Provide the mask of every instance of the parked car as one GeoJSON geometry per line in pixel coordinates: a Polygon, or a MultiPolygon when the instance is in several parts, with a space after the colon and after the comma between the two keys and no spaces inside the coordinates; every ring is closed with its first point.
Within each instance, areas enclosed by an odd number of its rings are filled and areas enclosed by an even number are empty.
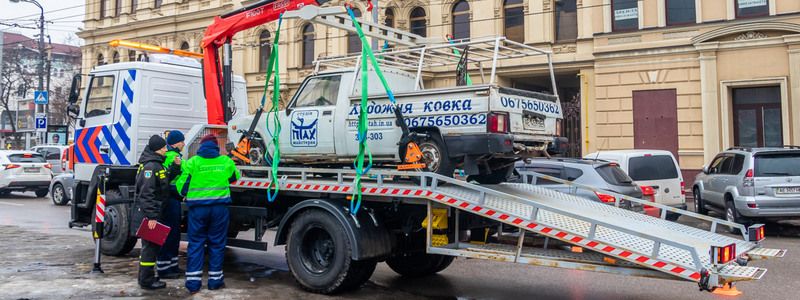
{"type": "Polygon", "coordinates": [[[66,160],[68,156],[68,150],[69,146],[59,145],[41,145],[39,146],[34,146],[29,150],[42,154],[45,158],[52,166],[52,170],[53,174],[57,175],[65,172],[64,165],[61,163],[66,160]]]}
{"type": "MultiPolygon", "coordinates": [[[[642,191],[626,173],[620,169],[619,164],[608,162],[582,159],[562,158],[539,158],[516,162],[515,167],[517,172],[531,171],[569,181],[636,198],[642,198],[642,191]]],[[[604,203],[613,203],[617,200],[614,195],[577,188],[541,178],[532,178],[528,177],[526,182],[570,194],[574,194],[581,197],[604,203]]],[[[621,200],[620,207],[641,209],[640,205],[632,205],[630,201],[621,200]]]]}
{"type": "MultiPolygon", "coordinates": [[[[687,208],[685,196],[685,183],[678,162],[670,151],[656,150],[635,149],[637,150],[620,150],[595,152],[584,156],[585,159],[604,160],[618,163],[621,169],[629,175],[638,185],[651,187],[655,194],[653,198],[656,203],[666,205],[685,210],[687,208]]],[[[677,220],[681,214],[667,212],[667,219],[673,221],[677,220]]]]}
{"type": "Polygon", "coordinates": [[[695,209],[698,213],[707,214],[709,210],[723,212],[729,221],[745,224],[758,220],[780,220],[789,217],[800,217],[800,147],[791,146],[780,148],[731,148],[718,154],[703,170],[696,178],[693,187],[695,202],[695,209]]]}
{"type": "Polygon", "coordinates": [[[34,191],[37,197],[43,197],[47,195],[50,182],[53,176],[51,171],[52,165],[46,161],[44,156],[38,153],[31,151],[0,150],[0,194],[7,194],[13,191],[34,191]]]}
{"type": "Polygon", "coordinates": [[[63,173],[52,178],[49,190],[51,198],[54,204],[59,206],[66,205],[71,199],[73,194],[74,180],[74,173],[63,173]]]}

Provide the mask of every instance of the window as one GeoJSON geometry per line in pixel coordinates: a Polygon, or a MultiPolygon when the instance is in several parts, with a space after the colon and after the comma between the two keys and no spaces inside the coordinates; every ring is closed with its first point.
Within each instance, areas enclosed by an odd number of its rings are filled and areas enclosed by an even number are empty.
{"type": "Polygon", "coordinates": [[[668,26],[676,25],[689,24],[696,23],[695,0],[666,0],[666,21],[668,26]]]}
{"type": "Polygon", "coordinates": [[[794,152],[790,152],[786,153],[766,154],[755,155],[755,168],[754,172],[756,177],[766,177],[789,176],[800,176],[800,153],[794,152]]]}
{"type": "Polygon", "coordinates": [[[101,19],[106,17],[106,13],[107,3],[105,3],[109,0],[100,0],[100,9],[99,16],[101,19]]]}
{"type": "Polygon", "coordinates": [[[131,0],[130,5],[130,12],[131,14],[135,13],[138,4],[138,0],[131,0]]]}
{"type": "Polygon", "coordinates": [[[627,186],[632,184],[633,180],[616,164],[606,164],[596,168],[596,170],[601,177],[609,184],[619,186],[627,186]]]}
{"type": "Polygon", "coordinates": [[[612,31],[626,31],[638,29],[638,1],[632,0],[612,0],[612,31]]]}
{"type": "Polygon", "coordinates": [[[315,50],[314,47],[315,38],[313,25],[307,24],[303,27],[302,34],[302,66],[309,66],[313,63],[315,50]]]}
{"type": "Polygon", "coordinates": [[[114,51],[112,55],[112,63],[119,63],[120,61],[120,57],[118,52],[116,51],[114,51]]]}
{"type": "Polygon", "coordinates": [[[470,9],[469,4],[463,0],[458,2],[453,6],[452,15],[452,31],[453,39],[457,40],[462,39],[468,39],[470,36],[470,9]]]}
{"type": "Polygon", "coordinates": [[[735,4],[736,18],[741,18],[754,17],[765,16],[769,15],[769,7],[768,0],[735,0],[735,4]]]}
{"type": "Polygon", "coordinates": [[[744,162],[744,155],[738,154],[734,156],[732,169],[730,174],[737,174],[741,172],[743,168],[744,162]]]}
{"type": "Polygon", "coordinates": [[[190,47],[188,42],[185,41],[180,44],[180,48],[178,49],[186,51],[190,50],[190,47]]]}
{"type": "Polygon", "coordinates": [[[263,72],[267,70],[268,66],[268,62],[271,54],[271,47],[270,43],[271,35],[269,31],[265,30],[260,33],[259,38],[259,71],[263,72]]]}
{"type": "Polygon", "coordinates": [[[747,147],[783,146],[781,95],[780,86],[767,86],[765,87],[737,88],[732,89],[734,140],[735,145],[747,147]]]}
{"type": "Polygon", "coordinates": [[[160,8],[162,6],[163,0],[154,0],[154,8],[160,8]]]}
{"type": "Polygon", "coordinates": [[[388,27],[394,27],[395,20],[394,11],[392,8],[387,8],[385,11],[385,16],[384,25],[388,27]]]}
{"type": "Polygon", "coordinates": [[[102,54],[98,54],[97,59],[96,66],[100,66],[105,64],[105,62],[103,54],[101,53],[102,54]]]}
{"type": "MultiPolygon", "coordinates": [[[[350,32],[347,36],[347,53],[360,53],[362,49],[361,41],[356,32],[350,32]]],[[[361,17],[361,13],[359,9],[353,8],[352,10],[355,17],[357,18],[361,17]]]]}
{"type": "Polygon", "coordinates": [[[341,77],[337,75],[335,76],[329,76],[313,77],[306,81],[302,89],[298,92],[293,107],[328,106],[336,105],[341,77]]]}
{"type": "Polygon", "coordinates": [[[9,162],[14,163],[46,163],[45,157],[38,153],[22,153],[18,154],[12,154],[8,155],[9,162]]]}
{"type": "Polygon", "coordinates": [[[89,118],[111,114],[112,92],[112,84],[108,85],[104,84],[106,82],[113,83],[115,77],[111,75],[105,75],[103,76],[96,76],[92,77],[89,87],[89,92],[85,106],[87,112],[85,117],[89,118]]]}
{"type": "Polygon", "coordinates": [[[122,0],[115,0],[115,16],[119,16],[121,14],[122,8],[122,0]]]}
{"type": "Polygon", "coordinates": [[[727,156],[717,156],[711,163],[707,169],[709,174],[717,174],[721,172],[721,168],[725,160],[729,159],[728,158],[727,156]]]}
{"type": "Polygon", "coordinates": [[[633,157],[629,159],[629,176],[633,179],[639,181],[670,179],[678,178],[678,172],[672,157],[668,155],[654,155],[648,156],[633,157]]]}
{"type": "Polygon", "coordinates": [[[424,9],[420,7],[415,7],[412,11],[410,15],[410,31],[413,33],[423,37],[427,37],[426,18],[426,13],[424,9]]]}
{"type": "MultiPolygon", "coordinates": [[[[525,170],[530,171],[557,178],[562,179],[563,175],[563,167],[557,166],[553,166],[542,165],[531,168],[525,170]]],[[[529,177],[531,181],[526,183],[531,183],[535,182],[536,185],[560,184],[560,183],[539,177],[533,176],[534,177],[529,177]]]]}
{"type": "Polygon", "coordinates": [[[576,0],[559,0],[556,4],[556,41],[573,40],[577,39],[578,34],[577,17],[577,9],[576,0]]]}
{"type": "Polygon", "coordinates": [[[128,61],[132,61],[130,62],[136,61],[136,51],[132,50],[128,50],[128,61]]]}
{"type": "Polygon", "coordinates": [[[523,0],[505,0],[504,5],[504,20],[505,36],[512,41],[520,42],[524,42],[524,21],[523,0]]]}

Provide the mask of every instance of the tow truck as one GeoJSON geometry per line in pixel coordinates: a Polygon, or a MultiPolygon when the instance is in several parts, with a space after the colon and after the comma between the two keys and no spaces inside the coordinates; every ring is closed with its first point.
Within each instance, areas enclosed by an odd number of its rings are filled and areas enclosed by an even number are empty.
{"type": "MultiPolygon", "coordinates": [[[[375,167],[364,174],[352,167],[292,164],[269,166],[248,164],[237,167],[246,175],[232,185],[231,219],[228,246],[266,250],[265,232],[275,230],[274,245],[284,245],[290,271],[305,290],[327,294],[355,289],[368,280],[379,262],[386,262],[391,269],[406,277],[418,277],[441,272],[459,257],[686,281],[696,284],[700,290],[731,292],[733,282],[762,279],[767,269],[748,265],[755,260],[783,257],[787,250],[764,248],[764,226],[759,224],[750,227],[611,192],[615,199],[613,207],[526,183],[541,180],[563,183],[580,190],[593,188],[532,172],[521,172],[522,182],[481,183],[423,170],[407,171],[375,167]],[[619,208],[621,200],[660,209],[660,216],[655,217],[619,208]],[[667,212],[704,222],[709,227],[697,228],[665,220],[667,212]],[[356,191],[362,194],[362,208],[354,210],[352,205],[356,191]],[[737,229],[742,235],[717,234],[719,227],[737,229]],[[279,192],[273,202],[266,197],[278,187],[279,192]],[[361,176],[360,185],[353,181],[361,176]]],[[[75,160],[76,183],[70,226],[93,225],[98,195],[105,201],[102,252],[107,255],[127,254],[137,242],[133,233],[138,220],[134,190],[135,158],[145,144],[146,137],[166,128],[187,129],[185,156],[194,156],[202,136],[216,133],[221,144],[237,143],[247,132],[226,123],[243,111],[230,107],[246,107],[242,80],[230,74],[229,57],[219,60],[216,48],[221,47],[229,55],[229,43],[233,33],[277,18],[280,13],[347,30],[360,26],[348,21],[341,8],[318,8],[318,2],[308,1],[262,1],[217,18],[204,39],[204,81],[196,77],[198,66],[177,58],[154,59],[148,62],[110,64],[95,69],[83,96],[83,107],[71,106],[71,114],[77,117],[75,160]],[[103,97],[110,97],[111,108],[95,112],[93,104],[103,97]],[[197,94],[201,81],[206,90],[207,119],[201,119],[205,104],[197,94]],[[191,79],[171,80],[161,72],[195,74],[191,79]],[[137,95],[159,90],[163,96],[146,98],[137,95]],[[155,124],[159,117],[172,123],[155,124]]],[[[449,46],[422,43],[381,53],[383,66],[417,70],[417,83],[422,73],[448,68],[449,46]],[[411,61],[409,55],[416,55],[418,63],[409,67],[396,64],[411,61]]],[[[449,47],[471,46],[473,56],[487,59],[476,63],[492,63],[488,82],[493,84],[499,60],[521,60],[528,48],[496,38],[463,42],[449,47]]],[[[416,36],[363,21],[364,35],[411,42],[416,36]]],[[[318,58],[315,68],[319,74],[341,67],[357,70],[355,56],[318,58]]],[[[78,102],[80,83],[75,83],[70,96],[72,103],[78,102]]],[[[500,88],[478,87],[464,92],[492,93],[500,88]]],[[[545,57],[541,63],[549,64],[550,51],[535,49],[545,57]]],[[[175,52],[156,47],[155,52],[175,52]]],[[[239,146],[222,148],[238,152],[239,146]]]]}

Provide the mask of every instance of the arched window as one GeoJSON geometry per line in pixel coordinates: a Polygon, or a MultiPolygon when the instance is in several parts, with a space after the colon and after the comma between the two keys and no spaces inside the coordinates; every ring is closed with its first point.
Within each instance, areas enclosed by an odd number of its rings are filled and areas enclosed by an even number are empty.
{"type": "Polygon", "coordinates": [[[131,14],[135,13],[138,4],[138,0],[131,0],[130,3],[130,12],[131,14]]]}
{"type": "MultiPolygon", "coordinates": [[[[361,41],[357,34],[358,33],[352,32],[347,34],[347,53],[360,53],[362,49],[361,41]]],[[[353,14],[357,17],[361,17],[361,13],[359,9],[355,8],[353,8],[353,14]]]]}
{"type": "Polygon", "coordinates": [[[99,55],[98,53],[96,65],[99,66],[103,65],[105,64],[105,60],[103,55],[101,52],[99,55]]]}
{"type": "Polygon", "coordinates": [[[267,70],[268,66],[268,62],[271,54],[271,46],[270,42],[271,36],[270,31],[265,30],[260,33],[259,38],[259,71],[263,72],[267,70]]]}
{"type": "Polygon", "coordinates": [[[122,10],[122,5],[123,7],[122,0],[116,0],[115,3],[115,16],[119,16],[121,14],[122,10]]]}
{"type": "Polygon", "coordinates": [[[180,48],[178,49],[186,51],[190,50],[190,47],[188,42],[185,41],[180,44],[180,48]]]}
{"type": "Polygon", "coordinates": [[[385,18],[384,25],[390,27],[394,28],[395,19],[394,10],[391,8],[387,8],[385,11],[385,18]]]}
{"type": "Polygon", "coordinates": [[[524,40],[524,21],[523,0],[505,0],[504,5],[504,20],[505,36],[510,40],[522,43],[524,40]]]}
{"type": "Polygon", "coordinates": [[[464,39],[470,37],[470,9],[469,5],[466,0],[462,0],[453,5],[452,16],[452,33],[454,39],[464,39]]]}
{"type": "Polygon", "coordinates": [[[112,63],[119,63],[120,61],[120,56],[118,52],[116,51],[114,51],[112,55],[112,63]]]}
{"type": "Polygon", "coordinates": [[[416,7],[411,11],[410,18],[410,31],[415,34],[425,37],[427,36],[426,19],[426,14],[425,10],[421,7],[416,7]]]}
{"type": "Polygon", "coordinates": [[[136,61],[136,51],[134,50],[128,50],[127,54],[128,56],[128,61],[132,61],[130,62],[136,61]]]}
{"type": "Polygon", "coordinates": [[[99,17],[102,18],[106,17],[107,1],[109,0],[100,0],[99,7],[100,5],[99,12],[99,17]]]}
{"type": "Polygon", "coordinates": [[[314,28],[312,24],[307,24],[303,27],[302,34],[302,66],[309,66],[313,63],[315,50],[314,49],[315,36],[314,32],[314,28]]]}

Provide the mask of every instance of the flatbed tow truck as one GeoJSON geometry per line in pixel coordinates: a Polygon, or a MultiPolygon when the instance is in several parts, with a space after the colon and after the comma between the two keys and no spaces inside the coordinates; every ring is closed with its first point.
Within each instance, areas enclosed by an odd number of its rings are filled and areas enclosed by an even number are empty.
{"type": "MultiPolygon", "coordinates": [[[[443,270],[459,257],[686,281],[706,291],[729,289],[734,282],[763,279],[767,269],[747,265],[752,261],[785,256],[786,250],[763,248],[764,226],[754,225],[750,227],[614,193],[614,206],[524,183],[478,184],[431,172],[373,168],[361,179],[362,207],[355,212],[351,205],[356,187],[353,180],[360,175],[352,168],[320,168],[301,166],[243,166],[238,167],[245,176],[232,185],[231,221],[228,246],[267,250],[267,244],[263,239],[267,230],[276,230],[274,245],[286,245],[286,258],[291,272],[303,288],[312,292],[329,294],[355,289],[368,280],[378,262],[386,262],[396,273],[411,277],[430,275],[443,270]],[[661,217],[654,217],[618,207],[623,200],[661,209],[661,217]],[[708,228],[697,228],[665,220],[667,211],[708,224],[708,228]],[[280,191],[275,201],[267,201],[267,195],[277,182],[280,191]],[[717,234],[719,227],[737,229],[741,235],[717,234]],[[253,230],[253,239],[238,238],[239,232],[253,230]]],[[[87,113],[85,107],[81,109],[76,150],[76,186],[70,226],[85,226],[93,223],[97,197],[102,193],[106,208],[103,235],[103,254],[118,255],[129,252],[135,244],[134,230],[138,220],[133,184],[136,165],[120,163],[123,159],[132,162],[150,132],[143,131],[126,144],[102,151],[105,143],[113,144],[113,135],[123,119],[127,124],[145,121],[131,118],[139,110],[133,109],[125,116],[111,115],[108,127],[93,129],[86,126],[87,113]]],[[[187,133],[185,157],[193,156],[203,135],[215,133],[222,144],[229,143],[227,136],[239,133],[225,124],[225,105],[239,101],[232,75],[222,72],[232,83],[224,84],[218,79],[215,92],[210,95],[206,76],[206,98],[218,101],[209,104],[209,124],[194,125],[187,133]]],[[[290,1],[263,1],[239,10],[231,16],[273,9],[297,9],[304,19],[340,28],[351,26],[345,22],[329,22],[336,16],[315,14],[309,7],[319,3],[305,0],[300,6],[290,1]]],[[[153,67],[143,63],[122,65],[124,91],[117,94],[125,106],[134,104],[137,77],[153,67]]],[[[426,44],[415,48],[392,50],[381,54],[384,62],[410,61],[407,56],[417,50],[420,64],[424,61],[426,44]]],[[[365,22],[366,35],[409,41],[415,37],[365,22]]],[[[509,52],[498,38],[494,47],[472,47],[491,52],[486,61],[493,61],[490,83],[495,75],[496,59],[509,52]]],[[[541,174],[524,172],[518,175],[526,181],[547,180],[567,184],[577,189],[594,189],[541,174]]],[[[318,59],[336,64],[357,58],[318,59]]],[[[114,66],[104,66],[101,71],[109,75],[114,66]]],[[[87,98],[95,91],[86,91],[87,98]]]]}

